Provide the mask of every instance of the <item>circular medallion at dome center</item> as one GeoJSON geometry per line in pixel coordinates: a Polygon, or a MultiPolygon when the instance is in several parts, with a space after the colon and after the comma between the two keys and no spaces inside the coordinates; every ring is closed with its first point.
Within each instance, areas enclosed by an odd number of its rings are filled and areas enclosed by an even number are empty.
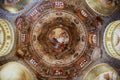
{"type": "Polygon", "coordinates": [[[52,66],[66,66],[71,64],[78,60],[83,54],[84,50],[85,51],[87,44],[87,31],[85,26],[79,19],[79,18],[72,13],[67,11],[58,11],[54,10],[47,13],[46,13],[39,18],[33,25],[30,33],[31,37],[30,41],[31,45],[31,47],[38,56],[39,54],[39,56],[45,64],[52,66]]]}
{"type": "Polygon", "coordinates": [[[61,28],[56,28],[51,31],[50,32],[48,35],[49,38],[48,38],[51,45],[51,47],[53,47],[57,52],[61,52],[65,50],[66,49],[68,44],[69,44],[69,36],[66,30],[65,30],[61,28]]]}

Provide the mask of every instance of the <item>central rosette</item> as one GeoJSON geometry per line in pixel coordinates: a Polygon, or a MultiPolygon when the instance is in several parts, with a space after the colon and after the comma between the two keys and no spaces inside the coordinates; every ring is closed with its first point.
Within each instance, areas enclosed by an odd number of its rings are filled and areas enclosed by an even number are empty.
{"type": "Polygon", "coordinates": [[[35,53],[39,55],[39,57],[43,59],[43,61],[46,65],[55,66],[66,66],[71,64],[78,60],[83,54],[86,48],[87,44],[87,32],[86,28],[82,22],[80,21],[78,17],[73,15],[71,12],[63,11],[49,11],[46,14],[41,16],[38,21],[36,21],[31,30],[31,49],[33,49],[35,53]]]}
{"type": "Polygon", "coordinates": [[[62,25],[57,26],[59,27],[54,29],[51,31],[50,32],[48,35],[49,35],[49,39],[51,46],[52,47],[53,47],[56,52],[62,52],[67,49],[67,45],[69,44],[69,35],[67,31],[61,28],[58,28],[61,27],[62,25]]]}

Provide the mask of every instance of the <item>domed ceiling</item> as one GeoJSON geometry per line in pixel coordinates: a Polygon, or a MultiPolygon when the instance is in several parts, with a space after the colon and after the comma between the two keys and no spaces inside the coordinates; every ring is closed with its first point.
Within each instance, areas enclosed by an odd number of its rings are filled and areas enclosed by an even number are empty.
{"type": "Polygon", "coordinates": [[[120,66],[120,61],[119,48],[120,50],[119,41],[119,32],[120,14],[119,16],[120,8],[120,4],[119,0],[79,0],[1,0],[0,15],[0,80],[15,80],[73,80],[110,80],[108,79],[115,80],[120,80],[119,76],[120,66]],[[12,67],[12,71],[10,70],[12,67]]]}
{"type": "Polygon", "coordinates": [[[0,56],[3,56],[8,54],[11,50],[13,46],[14,40],[14,36],[13,29],[12,28],[6,20],[4,20],[0,19],[0,56]]]}

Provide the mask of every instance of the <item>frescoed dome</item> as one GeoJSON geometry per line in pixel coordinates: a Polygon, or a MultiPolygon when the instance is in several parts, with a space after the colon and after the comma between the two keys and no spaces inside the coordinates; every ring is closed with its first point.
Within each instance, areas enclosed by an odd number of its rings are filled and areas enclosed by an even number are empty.
{"type": "Polygon", "coordinates": [[[104,46],[106,51],[110,56],[115,58],[120,59],[120,20],[112,22],[107,26],[107,27],[104,33],[104,40],[103,38],[104,46]]]}
{"type": "Polygon", "coordinates": [[[0,56],[4,56],[8,54],[8,52],[9,54],[11,50],[12,50],[14,42],[14,34],[12,26],[9,24],[9,22],[3,19],[0,19],[0,56]]]}
{"type": "Polygon", "coordinates": [[[0,71],[0,80],[9,80],[7,79],[12,80],[34,80],[32,75],[30,71],[23,65],[17,62],[9,62],[1,66],[0,71]]]}
{"type": "Polygon", "coordinates": [[[86,2],[91,9],[97,13],[104,16],[107,16],[111,14],[115,11],[117,7],[114,1],[115,0],[86,0],[86,2]]]}
{"type": "Polygon", "coordinates": [[[120,78],[118,74],[115,70],[116,69],[114,69],[109,65],[105,63],[100,63],[102,64],[99,64],[95,66],[92,68],[91,69],[85,76],[83,80],[119,80],[120,78]]]}
{"type": "Polygon", "coordinates": [[[120,13],[120,0],[0,0],[0,67],[0,80],[118,80],[118,74],[120,71],[120,13]]]}
{"type": "Polygon", "coordinates": [[[2,8],[6,10],[11,13],[17,13],[25,8],[25,6],[32,0],[4,0],[0,1],[3,2],[1,4],[2,8]]]}

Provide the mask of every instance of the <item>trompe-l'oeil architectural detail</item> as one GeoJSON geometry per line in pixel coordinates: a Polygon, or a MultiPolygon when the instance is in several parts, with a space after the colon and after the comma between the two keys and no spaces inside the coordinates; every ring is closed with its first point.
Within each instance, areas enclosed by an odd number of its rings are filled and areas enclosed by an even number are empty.
{"type": "Polygon", "coordinates": [[[8,78],[11,80],[69,80],[101,80],[108,79],[119,80],[119,76],[113,65],[109,65],[108,61],[112,58],[119,60],[120,59],[119,54],[119,48],[120,50],[119,41],[119,20],[111,23],[108,25],[107,23],[110,17],[119,9],[118,6],[119,1],[109,0],[84,0],[86,1],[78,0],[73,1],[69,0],[30,0],[0,0],[1,6],[0,11],[0,80],[7,80],[8,78]],[[5,75],[9,75],[6,78],[5,75]],[[108,27],[105,29],[106,25],[108,27]]]}

